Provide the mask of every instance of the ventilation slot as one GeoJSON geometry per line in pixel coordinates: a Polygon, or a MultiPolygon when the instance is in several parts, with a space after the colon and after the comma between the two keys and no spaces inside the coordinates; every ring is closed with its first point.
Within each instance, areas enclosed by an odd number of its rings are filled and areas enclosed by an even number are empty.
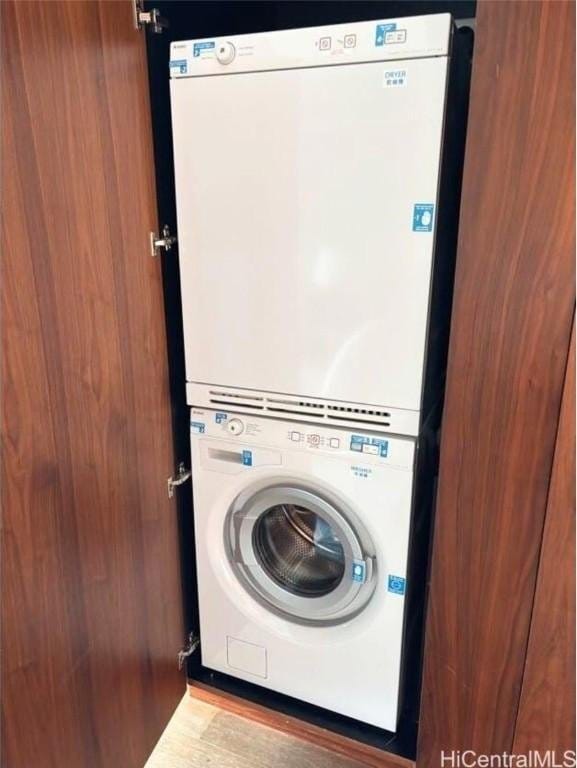
{"type": "Polygon", "coordinates": [[[262,401],[265,399],[261,396],[251,395],[237,393],[233,393],[224,391],[218,391],[210,390],[209,393],[211,396],[214,395],[221,398],[232,399],[251,400],[262,401]]]}
{"type": "Polygon", "coordinates": [[[326,416],[322,413],[311,413],[310,411],[306,411],[288,408],[272,407],[269,406],[266,408],[267,412],[280,413],[290,414],[302,416],[305,416],[312,419],[322,419],[326,416]]]}
{"type": "Polygon", "coordinates": [[[256,410],[263,410],[264,406],[263,402],[264,398],[258,396],[235,393],[215,391],[210,390],[209,393],[209,400],[211,404],[219,406],[227,406],[234,409],[239,407],[256,410]]]}
{"type": "Polygon", "coordinates": [[[268,403],[283,405],[288,405],[308,409],[324,410],[325,404],[302,401],[289,399],[279,399],[267,398],[268,403]]]}
{"type": "Polygon", "coordinates": [[[325,418],[325,405],[320,403],[315,403],[298,400],[286,399],[279,399],[267,398],[267,403],[266,410],[270,412],[283,413],[309,417],[310,418],[321,419],[325,418]]]}
{"type": "Polygon", "coordinates": [[[211,398],[209,402],[216,405],[225,406],[229,406],[232,408],[237,408],[240,406],[251,409],[260,410],[264,410],[263,405],[256,404],[252,403],[246,403],[241,401],[233,402],[226,400],[222,400],[211,398]]]}
{"type": "Polygon", "coordinates": [[[347,406],[342,406],[328,405],[327,407],[329,411],[355,414],[365,416],[374,416],[380,418],[390,418],[390,413],[372,409],[366,409],[347,406]]]}
{"type": "Polygon", "coordinates": [[[206,386],[203,393],[205,399],[197,404],[215,408],[261,415],[279,419],[285,418],[299,421],[322,422],[326,424],[347,426],[355,424],[368,427],[390,428],[397,425],[397,415],[368,404],[302,399],[302,396],[293,396],[277,393],[268,393],[264,391],[247,390],[230,388],[224,389],[212,389],[206,386]]]}
{"type": "Polygon", "coordinates": [[[328,419],[337,421],[342,422],[351,422],[356,423],[371,424],[388,427],[390,426],[390,422],[379,419],[374,419],[368,418],[361,416],[349,416],[328,414],[327,417],[328,419]]]}

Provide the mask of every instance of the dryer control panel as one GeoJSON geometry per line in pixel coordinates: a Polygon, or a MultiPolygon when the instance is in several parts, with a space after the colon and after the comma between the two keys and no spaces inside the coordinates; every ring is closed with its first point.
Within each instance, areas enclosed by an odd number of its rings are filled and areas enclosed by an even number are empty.
{"type": "Polygon", "coordinates": [[[282,69],[348,64],[356,62],[383,61],[448,55],[450,46],[451,18],[450,14],[433,14],[425,16],[361,22],[318,27],[233,36],[229,38],[208,38],[197,40],[171,42],[170,73],[172,79],[282,69]]]}

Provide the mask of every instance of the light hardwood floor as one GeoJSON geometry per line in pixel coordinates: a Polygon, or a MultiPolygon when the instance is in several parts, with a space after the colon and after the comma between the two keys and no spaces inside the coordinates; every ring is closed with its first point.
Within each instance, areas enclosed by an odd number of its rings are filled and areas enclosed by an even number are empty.
{"type": "Polygon", "coordinates": [[[199,768],[209,766],[216,768],[361,768],[361,763],[335,754],[325,749],[251,721],[194,698],[188,692],[183,698],[144,768],[199,768]]]}

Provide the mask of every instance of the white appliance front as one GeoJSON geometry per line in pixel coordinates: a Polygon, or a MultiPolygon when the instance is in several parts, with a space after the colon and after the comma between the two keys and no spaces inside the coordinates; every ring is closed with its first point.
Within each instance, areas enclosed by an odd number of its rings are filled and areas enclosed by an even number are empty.
{"type": "Polygon", "coordinates": [[[450,34],[450,16],[444,15],[240,36],[229,40],[173,43],[171,53],[171,93],[187,381],[191,382],[419,411],[421,404],[450,34]]]}
{"type": "Polygon", "coordinates": [[[415,441],[376,433],[360,433],[193,408],[191,412],[192,467],[194,479],[194,514],[200,614],[201,659],[204,666],[393,732],[397,724],[415,441]]]}

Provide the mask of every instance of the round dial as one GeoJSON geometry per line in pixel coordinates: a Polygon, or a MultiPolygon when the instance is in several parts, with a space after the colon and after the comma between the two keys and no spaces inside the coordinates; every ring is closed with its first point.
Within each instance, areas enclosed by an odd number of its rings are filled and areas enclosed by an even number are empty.
{"type": "Polygon", "coordinates": [[[235,47],[231,42],[227,41],[223,41],[217,45],[216,50],[216,57],[218,61],[222,64],[228,64],[232,62],[235,56],[235,47]]]}
{"type": "Polygon", "coordinates": [[[244,423],[239,419],[235,418],[228,421],[227,426],[227,430],[233,435],[240,435],[244,430],[244,423]]]}

